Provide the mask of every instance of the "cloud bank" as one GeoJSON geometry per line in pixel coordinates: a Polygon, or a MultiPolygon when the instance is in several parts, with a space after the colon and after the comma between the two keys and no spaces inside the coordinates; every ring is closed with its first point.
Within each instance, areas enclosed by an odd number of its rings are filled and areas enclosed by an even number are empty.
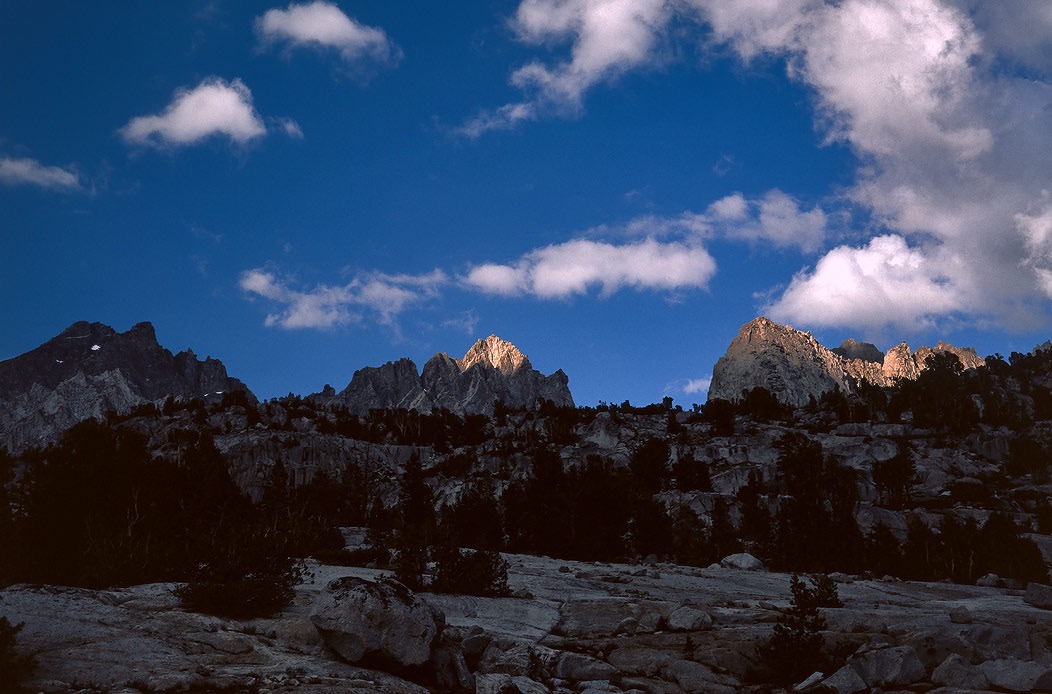
{"type": "MultiPolygon", "coordinates": [[[[209,77],[193,88],[176,90],[171,101],[160,114],[135,117],[118,131],[127,143],[145,146],[182,146],[194,144],[214,136],[224,136],[239,144],[244,144],[261,137],[268,133],[265,124],[254,108],[251,91],[240,79],[226,81],[218,77],[209,77]]],[[[302,136],[298,126],[290,119],[279,119],[279,127],[292,136],[302,136]]]]}
{"type": "MultiPolygon", "coordinates": [[[[474,265],[454,280],[460,288],[488,295],[558,300],[593,294],[607,298],[620,291],[648,291],[675,294],[706,289],[718,266],[704,244],[711,238],[741,240],[771,248],[798,247],[805,250],[824,238],[827,215],[818,207],[803,211],[796,200],[776,188],[755,200],[736,193],[717,201],[702,213],[686,212],[674,217],[642,216],[617,227],[599,227],[585,232],[584,237],[527,251],[518,258],[507,262],[485,262],[474,265]]],[[[290,328],[326,328],[363,321],[363,309],[381,323],[390,325],[405,308],[436,297],[455,282],[447,272],[439,269],[425,275],[393,275],[377,272],[368,273],[342,285],[319,285],[307,291],[297,289],[270,270],[256,268],[241,274],[240,287],[248,294],[278,304],[282,309],[266,316],[266,326],[290,328]]],[[[471,324],[479,318],[471,313],[471,324]]]]}
{"type": "MultiPolygon", "coordinates": [[[[797,0],[638,0],[522,0],[509,24],[522,43],[566,52],[564,59],[532,60],[512,71],[509,82],[523,98],[483,112],[462,125],[461,132],[471,138],[540,118],[580,116],[587,91],[631,72],[665,64],[685,38],[712,55],[737,57],[745,66],[758,59],[783,61],[788,77],[810,89],[817,126],[824,141],[848,146],[858,159],[855,182],[846,191],[830,191],[837,203],[856,207],[872,225],[853,232],[863,240],[836,247],[801,272],[761,310],[778,319],[811,326],[847,326],[866,329],[906,328],[956,315],[987,326],[1032,328],[1048,322],[1052,283],[1052,178],[1048,164],[1052,141],[1052,10],[1048,4],[1023,0],[989,3],[978,0],[797,0]]],[[[720,224],[729,238],[818,252],[827,238],[825,214],[817,207],[809,214],[770,193],[750,209],[734,195],[711,204],[705,222],[720,224]]],[[[542,293],[531,284],[531,268],[544,266],[546,254],[580,252],[578,248],[531,252],[515,263],[479,266],[469,277],[494,290],[542,293]]]]}
{"type": "Polygon", "coordinates": [[[22,158],[0,157],[0,183],[7,185],[31,185],[46,189],[60,191],[74,191],[82,189],[79,177],[75,172],[65,168],[54,166],[47,166],[34,159],[28,158],[22,158]]]}
{"type": "Polygon", "coordinates": [[[703,213],[687,212],[675,217],[645,216],[631,220],[621,228],[601,227],[590,231],[589,236],[603,235],[620,239],[616,241],[581,238],[528,251],[515,261],[504,263],[484,263],[473,266],[461,279],[461,284],[470,289],[501,296],[531,296],[542,299],[563,299],[597,290],[600,296],[607,297],[623,289],[672,292],[705,289],[717,270],[717,263],[705,247],[706,239],[717,237],[746,241],[769,248],[797,247],[805,251],[812,250],[822,242],[826,233],[826,215],[819,207],[801,211],[797,200],[774,188],[759,199],[747,199],[739,192],[714,202],[703,213]],[[641,239],[625,242],[625,236],[641,239]]]}
{"type": "Polygon", "coordinates": [[[264,45],[283,44],[289,48],[312,48],[336,51],[346,63],[353,65],[365,61],[373,64],[390,65],[397,63],[401,57],[401,52],[382,29],[364,25],[349,17],[335,4],[317,0],[308,4],[291,4],[285,9],[272,9],[256,19],[256,31],[264,45]]]}

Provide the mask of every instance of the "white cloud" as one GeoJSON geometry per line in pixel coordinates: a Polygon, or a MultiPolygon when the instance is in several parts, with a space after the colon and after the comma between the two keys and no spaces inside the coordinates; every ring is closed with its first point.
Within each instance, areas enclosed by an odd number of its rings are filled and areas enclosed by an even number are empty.
{"type": "Polygon", "coordinates": [[[660,62],[658,46],[662,31],[672,16],[669,0],[523,0],[510,24],[519,39],[529,44],[539,45],[571,41],[572,46],[570,59],[554,65],[533,61],[515,70],[510,77],[511,84],[530,96],[526,99],[484,112],[467,122],[458,132],[476,138],[487,131],[514,128],[517,124],[551,113],[575,115],[580,112],[584,93],[597,83],[613,80],[630,70],[660,62]]]}
{"type": "Polygon", "coordinates": [[[128,143],[143,145],[189,145],[214,135],[223,135],[238,143],[244,143],[265,135],[267,131],[262,120],[253,107],[252,95],[248,87],[238,79],[229,82],[217,77],[209,77],[192,89],[181,89],[175,92],[172,100],[161,114],[135,117],[119,131],[128,143]]]}
{"type": "Polygon", "coordinates": [[[485,263],[474,266],[460,281],[464,286],[487,293],[505,296],[532,296],[544,299],[562,298],[587,293],[596,287],[604,297],[623,289],[666,291],[705,289],[716,271],[716,262],[702,244],[706,239],[717,236],[756,243],[766,243],[776,248],[798,247],[811,252],[823,241],[826,231],[826,215],[819,207],[803,212],[797,202],[781,191],[773,188],[760,199],[751,200],[738,193],[717,200],[703,213],[688,212],[672,217],[649,215],[634,219],[619,227],[601,226],[588,231],[583,238],[532,250],[511,263],[485,263]],[[618,241],[594,240],[596,236],[614,238],[618,241]]]}
{"type": "Polygon", "coordinates": [[[370,311],[381,324],[392,325],[396,317],[409,306],[437,296],[439,288],[449,281],[439,269],[424,275],[416,275],[372,273],[356,278],[344,285],[318,285],[307,291],[290,288],[290,282],[262,268],[243,272],[238,285],[244,291],[281,306],[280,310],[266,315],[265,326],[276,326],[288,329],[313,328],[329,328],[363,321],[362,311],[370,311]]]}
{"type": "Polygon", "coordinates": [[[621,245],[583,239],[579,239],[530,251],[512,264],[486,264],[473,267],[461,281],[464,285],[483,292],[502,295],[531,295],[542,299],[565,298],[578,294],[585,294],[597,286],[602,296],[608,296],[623,288],[667,291],[671,290],[705,288],[716,270],[715,261],[700,244],[680,242],[662,242],[652,239],[621,245]]]}
{"type": "Polygon", "coordinates": [[[705,378],[691,379],[684,385],[682,390],[686,394],[706,394],[710,387],[712,378],[710,377],[705,378]]]}
{"type": "Polygon", "coordinates": [[[256,19],[256,30],[264,44],[284,43],[291,47],[310,47],[337,50],[344,61],[351,64],[367,61],[372,63],[389,64],[397,63],[401,57],[401,52],[382,29],[364,25],[349,17],[336,4],[317,0],[308,4],[290,4],[287,9],[272,9],[256,19]]]}
{"type": "Polygon", "coordinates": [[[81,189],[81,184],[77,173],[71,170],[55,166],[47,166],[34,159],[26,158],[20,158],[0,157],[0,183],[7,185],[32,185],[47,189],[63,191],[73,191],[81,189]]]}
{"type": "Polygon", "coordinates": [[[766,242],[778,248],[798,247],[808,252],[817,250],[825,239],[827,228],[827,218],[824,212],[817,206],[808,211],[801,210],[797,201],[780,190],[772,189],[759,200],[747,200],[739,193],[724,197],[710,205],[705,216],[713,226],[719,227],[727,237],[754,242],[766,242]]]}
{"type": "Polygon", "coordinates": [[[793,324],[813,326],[842,325],[876,328],[894,324],[916,326],[930,323],[933,317],[954,311],[959,305],[959,289],[941,269],[941,265],[920,249],[910,248],[901,236],[887,235],[873,238],[864,248],[838,247],[826,254],[811,271],[797,274],[781,297],[764,311],[774,319],[793,324]]]}
{"type": "Polygon", "coordinates": [[[1004,4],[965,0],[846,0],[836,3],[802,0],[791,2],[690,0],[715,35],[747,61],[763,53],[786,58],[790,76],[814,90],[817,116],[828,140],[846,143],[860,158],[856,182],[845,196],[868,211],[885,229],[866,245],[834,248],[811,272],[800,273],[771,307],[772,312],[800,324],[912,328],[915,321],[964,316],[982,324],[1032,327],[1048,319],[1047,290],[1052,289],[1052,249],[1044,241],[1045,190],[1052,188],[1046,154],[1052,147],[1052,83],[1047,48],[1052,42],[1039,27],[1052,27],[1052,13],[1045,4],[1013,0],[1004,4]],[[1004,65],[1023,65],[1026,77],[1004,65]]]}
{"type": "MultiPolygon", "coordinates": [[[[522,98],[468,120],[460,132],[472,137],[546,117],[579,115],[588,91],[631,72],[663,64],[693,25],[697,44],[726,56],[726,47],[746,64],[759,58],[784,60],[788,76],[810,90],[819,131],[827,142],[847,145],[859,158],[854,184],[829,193],[835,205],[856,204],[873,224],[857,233],[899,237],[914,264],[878,263],[866,280],[894,299],[903,285],[920,289],[939,301],[925,315],[964,316],[981,323],[1009,327],[1047,322],[1052,284],[1052,244],[1042,240],[1052,180],[1048,163],[1052,131],[1052,4],[1022,0],[993,3],[976,0],[667,0],[522,0],[510,24],[522,42],[564,55],[528,61],[510,74],[522,98]]],[[[823,247],[830,224],[822,208],[802,209],[790,192],[771,191],[757,201],[734,195],[715,202],[695,220],[715,235],[813,252],[823,247]]],[[[858,261],[888,251],[885,239],[832,249],[829,262],[797,277],[780,303],[801,323],[856,325],[874,315],[908,329],[914,313],[873,312],[862,306],[855,315],[815,292],[828,271],[853,257],[858,261]]],[[[526,273],[540,258],[529,254],[513,264],[480,266],[473,271],[480,283],[505,293],[530,291],[526,273]]]]}
{"type": "Polygon", "coordinates": [[[304,135],[302,130],[298,123],[294,120],[289,118],[276,118],[275,122],[285,134],[294,139],[303,139],[304,135]]]}

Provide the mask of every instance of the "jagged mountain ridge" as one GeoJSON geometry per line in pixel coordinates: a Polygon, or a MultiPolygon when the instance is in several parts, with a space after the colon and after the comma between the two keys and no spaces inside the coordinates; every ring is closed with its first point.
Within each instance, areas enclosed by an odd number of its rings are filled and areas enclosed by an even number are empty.
{"type": "MultiPolygon", "coordinates": [[[[80,321],[33,350],[0,363],[0,443],[13,453],[55,442],[63,431],[86,418],[102,419],[110,410],[122,414],[147,401],[158,403],[168,397],[218,399],[224,392],[245,391],[254,402],[255,398],[243,382],[229,376],[221,360],[209,358],[201,360],[189,349],[174,355],[158,343],[153,325],[143,321],[122,334],[103,324],[80,321]]],[[[366,414],[372,408],[402,408],[428,412],[442,407],[458,414],[491,414],[496,400],[513,407],[535,407],[541,399],[572,407],[574,403],[568,387],[568,378],[562,370],[546,376],[535,370],[524,353],[509,342],[492,335],[475,343],[461,360],[437,353],[425,365],[422,375],[410,359],[402,359],[379,366],[360,369],[340,394],[331,388],[309,397],[320,404],[345,406],[352,412],[366,414]]]]}
{"type": "Polygon", "coordinates": [[[972,348],[959,348],[940,341],[934,348],[923,346],[914,351],[904,342],[883,354],[874,345],[848,340],[836,349],[830,349],[820,344],[810,333],[776,323],[764,317],[759,317],[743,326],[714,367],[708,398],[736,402],[741,400],[744,392],[762,386],[783,403],[794,406],[802,406],[828,392],[837,390],[852,394],[861,381],[884,387],[892,386],[899,379],[915,379],[925,367],[925,359],[934,352],[949,352],[957,355],[966,369],[981,367],[985,362],[972,348]]]}
{"type": "Polygon", "coordinates": [[[568,377],[561,369],[547,376],[534,369],[528,358],[514,345],[494,335],[477,341],[460,360],[445,353],[436,354],[426,362],[421,373],[412,360],[405,358],[376,367],[365,367],[355,372],[349,385],[338,393],[330,389],[310,397],[328,406],[342,406],[357,414],[366,414],[371,409],[398,408],[414,409],[424,413],[437,409],[446,409],[459,414],[491,414],[497,400],[511,407],[534,407],[543,399],[561,406],[574,407],[574,402],[568,386],[568,377]]]}
{"type": "Polygon", "coordinates": [[[74,324],[44,344],[22,355],[0,362],[0,442],[13,452],[52,442],[71,425],[89,418],[103,418],[108,411],[125,412],[139,404],[159,401],[171,396],[183,398],[216,398],[229,391],[244,391],[254,400],[246,385],[237,379],[230,377],[221,361],[210,358],[200,360],[190,349],[173,354],[158,343],[153,325],[143,321],[122,334],[103,324],[81,321],[74,324]]]}

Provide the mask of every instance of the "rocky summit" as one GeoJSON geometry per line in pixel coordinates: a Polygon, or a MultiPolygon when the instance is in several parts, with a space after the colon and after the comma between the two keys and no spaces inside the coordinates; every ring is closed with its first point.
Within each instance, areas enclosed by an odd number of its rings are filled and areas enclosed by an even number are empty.
{"type": "Polygon", "coordinates": [[[511,407],[533,408],[541,401],[549,401],[560,406],[573,407],[574,403],[568,387],[568,376],[561,370],[546,376],[533,368],[528,358],[514,345],[493,335],[477,341],[460,360],[439,352],[426,362],[422,372],[418,372],[415,362],[406,358],[377,367],[367,367],[356,371],[347,387],[337,394],[330,389],[311,397],[325,405],[346,407],[351,413],[366,414],[372,409],[395,408],[414,409],[424,414],[442,408],[458,414],[491,414],[497,401],[511,407]]]}
{"type": "Polygon", "coordinates": [[[883,354],[872,344],[847,340],[838,348],[830,349],[820,344],[810,333],[776,323],[764,317],[758,317],[742,327],[714,368],[708,398],[738,402],[743,399],[743,394],[757,387],[764,388],[784,404],[796,407],[807,405],[812,398],[818,399],[826,393],[838,390],[846,394],[854,393],[863,381],[882,387],[890,387],[899,379],[915,379],[925,367],[925,361],[932,353],[945,352],[957,355],[965,369],[974,369],[986,363],[972,348],[959,348],[940,341],[934,348],[923,346],[914,351],[904,342],[883,354]]]}
{"type": "Polygon", "coordinates": [[[122,334],[102,323],[76,322],[54,338],[27,353],[0,363],[0,442],[13,452],[50,443],[73,424],[89,418],[101,419],[110,411],[122,413],[139,404],[162,400],[169,396],[184,398],[220,398],[225,391],[249,391],[242,382],[228,375],[221,361],[210,358],[201,361],[190,349],[174,355],[158,343],[153,325],[143,321],[122,334]]]}

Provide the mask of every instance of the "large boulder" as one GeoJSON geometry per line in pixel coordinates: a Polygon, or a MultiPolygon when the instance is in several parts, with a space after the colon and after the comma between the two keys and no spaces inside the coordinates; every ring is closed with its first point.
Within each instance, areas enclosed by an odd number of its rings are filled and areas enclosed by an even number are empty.
{"type": "Polygon", "coordinates": [[[346,661],[353,663],[369,660],[392,662],[402,666],[420,666],[430,659],[432,644],[441,627],[440,620],[429,606],[420,600],[407,588],[397,581],[386,579],[375,582],[355,577],[347,577],[333,580],[316,602],[310,618],[328,646],[346,661]]]}

